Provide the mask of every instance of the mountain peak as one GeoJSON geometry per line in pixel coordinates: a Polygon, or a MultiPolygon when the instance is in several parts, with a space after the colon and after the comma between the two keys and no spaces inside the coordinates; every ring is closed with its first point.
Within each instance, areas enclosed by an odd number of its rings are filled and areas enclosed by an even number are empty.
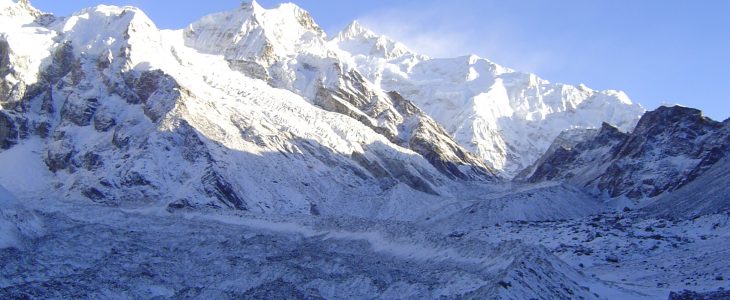
{"type": "Polygon", "coordinates": [[[271,9],[264,8],[255,1],[253,1],[252,4],[254,11],[254,17],[258,18],[261,23],[271,23],[271,27],[270,30],[292,30],[297,31],[301,29],[305,31],[313,31],[318,35],[324,37],[325,35],[324,31],[314,20],[310,13],[304,9],[293,3],[282,3],[271,9]]]}
{"type": "Polygon", "coordinates": [[[399,58],[407,54],[416,55],[404,45],[391,39],[386,36],[377,34],[365,27],[359,21],[352,21],[349,25],[344,28],[332,41],[337,44],[342,49],[354,55],[361,55],[389,59],[399,58]]]}
{"type": "Polygon", "coordinates": [[[130,6],[119,6],[99,5],[84,9],[56,24],[56,30],[64,33],[63,38],[72,45],[77,54],[100,55],[111,52],[116,55],[134,57],[131,61],[142,62],[148,60],[145,49],[159,43],[159,30],[152,20],[139,8],[130,6]],[[132,52],[127,52],[134,43],[136,51],[132,52]],[[106,29],[101,32],[97,32],[93,30],[102,27],[106,29]]]}
{"type": "Polygon", "coordinates": [[[242,1],[240,7],[240,8],[245,9],[249,9],[254,7],[255,6],[259,6],[258,2],[254,0],[252,1],[242,1]]]}
{"type": "Polygon", "coordinates": [[[17,16],[26,17],[38,17],[42,15],[42,12],[32,6],[29,0],[0,0],[0,16],[8,16],[13,17],[17,16]]]}
{"type": "Polygon", "coordinates": [[[294,4],[286,3],[270,9],[261,7],[256,1],[243,3],[239,9],[209,15],[204,17],[185,28],[186,45],[206,53],[225,54],[228,60],[237,60],[256,61],[265,63],[272,61],[277,57],[286,57],[298,52],[307,52],[320,56],[326,56],[328,50],[324,47],[326,35],[319,25],[315,23],[310,13],[294,4]]]}
{"type": "Polygon", "coordinates": [[[350,23],[337,35],[336,40],[342,41],[360,38],[369,39],[378,37],[374,32],[364,27],[361,23],[355,20],[350,23]]]}
{"type": "Polygon", "coordinates": [[[642,131],[659,126],[661,127],[680,126],[684,123],[696,123],[710,120],[704,116],[700,110],[677,105],[674,106],[659,106],[656,110],[647,112],[640,120],[636,127],[636,131],[642,131]]]}

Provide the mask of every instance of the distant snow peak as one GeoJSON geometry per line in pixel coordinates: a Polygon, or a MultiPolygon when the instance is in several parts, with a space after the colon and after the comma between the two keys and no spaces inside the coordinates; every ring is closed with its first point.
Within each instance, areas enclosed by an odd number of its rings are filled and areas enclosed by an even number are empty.
{"type": "Polygon", "coordinates": [[[278,15],[284,23],[290,20],[294,20],[299,24],[295,24],[307,30],[313,31],[324,38],[326,35],[324,31],[314,20],[310,13],[293,3],[283,3],[272,9],[264,10],[270,15],[278,15]]]}
{"type": "Polygon", "coordinates": [[[0,16],[19,17],[38,17],[42,15],[40,11],[33,7],[28,0],[0,0],[0,16]]]}
{"type": "MultiPolygon", "coordinates": [[[[49,53],[58,53],[70,70],[68,92],[76,95],[65,100],[69,103],[63,110],[72,124],[90,124],[85,111],[71,109],[88,107],[91,115],[97,106],[113,111],[120,108],[104,107],[104,97],[83,90],[95,85],[110,85],[108,89],[135,104],[148,100],[153,87],[169,87],[161,95],[177,94],[170,82],[180,82],[178,90],[207,95],[212,99],[227,98],[241,77],[260,79],[275,88],[262,93],[279,94],[281,89],[291,92],[284,97],[296,95],[301,103],[357,122],[366,135],[376,135],[389,151],[413,153],[418,166],[411,175],[391,171],[400,166],[379,159],[383,150],[373,146],[378,152],[359,157],[351,147],[339,147],[355,162],[380,177],[406,178],[408,186],[428,192],[438,189],[444,179],[494,179],[489,164],[508,178],[534,162],[549,146],[553,139],[565,129],[598,127],[604,121],[623,127],[632,127],[642,111],[617,95],[548,82],[532,74],[516,72],[474,55],[441,59],[432,59],[412,52],[404,45],[372,31],[355,21],[330,41],[308,12],[292,4],[283,4],[268,10],[252,0],[236,9],[206,16],[180,31],[160,31],[142,11],[127,7],[100,6],[82,11],[53,25],[52,29],[63,43],[45,46],[49,53]],[[149,80],[156,84],[149,87],[141,83],[149,80]],[[105,82],[95,82],[97,72],[105,82]],[[131,86],[141,90],[132,92],[125,90],[131,86]],[[109,75],[119,71],[127,73],[120,76],[109,75]],[[436,169],[440,176],[430,175],[436,169]]],[[[226,140],[221,132],[241,130],[258,145],[279,145],[296,136],[287,131],[273,142],[257,136],[259,131],[239,128],[242,121],[235,119],[233,127],[210,133],[214,140],[226,140]]],[[[144,114],[155,122],[163,118],[172,103],[146,103],[144,114]]],[[[98,122],[103,130],[117,125],[107,115],[98,122]]],[[[207,178],[214,183],[226,175],[213,172],[207,178]]],[[[285,152],[297,151],[295,145],[279,146],[285,152]]],[[[309,138],[319,143],[331,143],[320,136],[309,138]]],[[[363,146],[361,140],[353,141],[347,136],[347,143],[363,146]]],[[[334,125],[324,121],[318,128],[334,125]]],[[[251,101],[248,96],[235,96],[251,101]]],[[[285,119],[298,119],[289,114],[285,119]]],[[[11,48],[23,44],[15,42],[11,48]]]]}
{"type": "Polygon", "coordinates": [[[252,1],[249,5],[243,5],[237,10],[218,13],[206,16],[190,25],[185,31],[187,46],[212,54],[223,54],[228,60],[247,64],[255,63],[267,66],[277,60],[295,55],[301,52],[307,52],[313,55],[321,57],[327,56],[329,50],[325,48],[326,35],[319,25],[315,23],[310,14],[304,10],[293,4],[283,4],[271,9],[264,8],[252,1]]]}
{"type": "Polygon", "coordinates": [[[54,23],[55,30],[62,33],[62,38],[74,51],[76,56],[105,56],[124,57],[130,59],[128,67],[143,63],[150,65],[161,55],[155,50],[161,43],[159,30],[152,20],[142,11],[136,7],[126,6],[122,7],[103,5],[88,8],[76,13],[60,22],[54,23]],[[99,31],[98,28],[105,28],[99,31]],[[131,51],[132,47],[136,51],[131,51]]]}
{"type": "MultiPolygon", "coordinates": [[[[612,91],[595,91],[585,87],[577,87],[547,81],[534,74],[518,72],[501,66],[475,55],[452,58],[430,59],[399,59],[393,60],[357,59],[358,66],[368,78],[379,84],[382,89],[396,91],[414,102],[443,126],[463,146],[476,154],[507,177],[512,177],[539,158],[562,131],[573,128],[597,128],[603,122],[608,122],[629,131],[644,111],[641,106],[633,104],[624,93],[612,91]]],[[[363,52],[362,44],[339,43],[343,49],[363,52]]]]}
{"type": "Polygon", "coordinates": [[[400,58],[404,56],[415,56],[416,54],[406,47],[406,46],[383,35],[379,35],[369,29],[364,27],[359,21],[353,21],[341,31],[332,40],[337,46],[353,55],[360,55],[368,57],[380,58],[388,60],[400,58]]]}
{"type": "Polygon", "coordinates": [[[574,128],[597,128],[605,121],[626,130],[632,129],[645,109],[633,103],[625,93],[617,91],[595,91],[583,85],[577,87],[548,81],[534,74],[519,72],[499,65],[476,55],[448,58],[433,59],[413,53],[401,44],[374,33],[357,22],[352,22],[331,41],[340,49],[352,55],[354,63],[363,75],[383,90],[395,91],[412,101],[442,125],[462,146],[476,154],[507,177],[513,176],[539,158],[562,131],[574,128]]]}
{"type": "Polygon", "coordinates": [[[349,24],[337,35],[336,39],[340,41],[348,40],[352,39],[361,38],[368,39],[378,37],[375,33],[368,29],[362,26],[362,24],[356,20],[354,20],[349,24]]]}

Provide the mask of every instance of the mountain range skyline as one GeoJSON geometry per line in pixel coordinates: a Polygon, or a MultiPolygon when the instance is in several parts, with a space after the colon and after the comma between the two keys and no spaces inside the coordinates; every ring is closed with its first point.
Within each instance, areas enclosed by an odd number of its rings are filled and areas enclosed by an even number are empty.
{"type": "MultiPolygon", "coordinates": [[[[730,79],[730,73],[722,71],[730,68],[730,57],[723,54],[730,52],[730,21],[721,16],[730,12],[730,3],[718,1],[700,7],[683,1],[668,1],[659,6],[648,2],[616,1],[598,4],[570,0],[547,4],[542,1],[515,2],[463,0],[449,6],[442,6],[436,1],[319,1],[299,0],[292,2],[309,11],[329,35],[334,35],[352,21],[357,20],[377,32],[402,42],[415,51],[435,57],[448,57],[476,54],[513,69],[537,74],[552,81],[575,85],[584,84],[599,89],[621,90],[650,110],[662,105],[680,105],[699,108],[715,120],[730,118],[730,104],[714,90],[730,79]],[[398,13],[410,15],[407,23],[399,22],[398,13]]],[[[138,6],[148,13],[160,28],[180,29],[207,13],[229,10],[241,4],[238,0],[216,1],[202,9],[192,2],[174,3],[176,10],[174,16],[167,12],[172,1],[112,0],[106,4],[138,6]]],[[[98,3],[91,0],[76,1],[72,3],[44,0],[34,0],[32,5],[63,16],[98,3]]],[[[281,2],[273,0],[259,0],[263,7],[274,7],[281,2]]]]}

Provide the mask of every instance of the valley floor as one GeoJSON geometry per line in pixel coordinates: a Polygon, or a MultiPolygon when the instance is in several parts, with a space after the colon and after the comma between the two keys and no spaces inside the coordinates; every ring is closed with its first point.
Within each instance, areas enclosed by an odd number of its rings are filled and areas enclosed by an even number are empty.
{"type": "Polygon", "coordinates": [[[574,220],[562,221],[528,222],[515,221],[479,229],[468,233],[464,237],[496,242],[506,240],[519,239],[528,244],[538,244],[547,247],[550,251],[575,268],[595,278],[618,285],[624,288],[658,296],[667,294],[671,291],[691,290],[700,291],[730,290],[730,262],[727,258],[730,254],[730,215],[712,215],[691,220],[673,221],[652,219],[646,220],[635,214],[607,213],[574,220]]]}
{"type": "Polygon", "coordinates": [[[536,222],[510,221],[473,228],[433,228],[409,222],[370,221],[350,218],[305,218],[281,220],[219,211],[170,213],[164,210],[129,210],[67,201],[29,200],[27,206],[37,210],[45,231],[44,236],[25,240],[20,247],[0,250],[0,295],[4,298],[170,298],[346,298],[434,298],[460,295],[475,298],[528,298],[535,295],[551,298],[575,295],[585,298],[666,299],[671,290],[714,291],[729,288],[730,262],[726,258],[730,252],[729,215],[714,215],[686,221],[641,220],[630,213],[606,213],[573,220],[536,222]],[[551,285],[531,286],[510,274],[523,275],[524,271],[538,273],[541,280],[559,280],[551,285]],[[569,293],[554,293],[562,287],[569,293]],[[529,267],[521,269],[525,261],[529,267]]]}

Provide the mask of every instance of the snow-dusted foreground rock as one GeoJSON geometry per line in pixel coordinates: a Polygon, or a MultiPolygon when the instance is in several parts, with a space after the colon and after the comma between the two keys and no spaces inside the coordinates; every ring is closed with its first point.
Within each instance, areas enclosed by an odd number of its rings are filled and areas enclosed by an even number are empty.
{"type": "Polygon", "coordinates": [[[331,299],[354,298],[427,298],[452,297],[513,299],[580,297],[586,299],[617,296],[642,297],[641,294],[603,283],[577,271],[539,246],[528,246],[516,241],[493,244],[476,240],[437,235],[407,224],[360,221],[350,219],[282,221],[260,219],[252,216],[230,215],[133,212],[96,205],[58,202],[52,209],[38,201],[46,210],[41,215],[49,230],[44,236],[36,238],[28,249],[0,249],[0,293],[3,297],[74,298],[149,298],[160,296],[167,298],[320,298],[331,299]]]}
{"type": "Polygon", "coordinates": [[[574,299],[663,299],[673,291],[691,290],[705,292],[728,288],[727,278],[730,268],[725,259],[730,241],[728,233],[730,215],[714,214],[691,220],[648,219],[640,213],[602,213],[565,220],[545,219],[541,221],[485,219],[482,223],[441,222],[437,224],[345,218],[274,216],[216,210],[120,209],[86,202],[52,199],[29,199],[25,204],[35,211],[44,227],[44,233],[28,239],[27,246],[0,249],[0,293],[3,297],[118,298],[244,298],[267,297],[340,299],[345,298],[419,298],[460,297],[488,299],[574,299]]]}
{"type": "Polygon", "coordinates": [[[727,279],[730,272],[730,264],[726,258],[729,253],[730,237],[727,230],[730,225],[730,215],[725,213],[709,215],[690,220],[680,219],[647,218],[642,213],[630,212],[626,213],[607,213],[569,220],[543,221],[539,222],[516,221],[506,222],[495,225],[484,223],[481,228],[470,227],[468,231],[463,228],[457,229],[464,233],[463,238],[469,239],[473,238],[495,242],[518,239],[525,243],[544,246],[552,253],[586,275],[631,290],[640,291],[652,299],[666,299],[670,293],[686,290],[704,292],[730,289],[730,283],[727,279]]]}
{"type": "Polygon", "coordinates": [[[17,199],[14,195],[0,185],[0,249],[7,248],[23,248],[28,245],[30,240],[44,234],[44,229],[42,221],[34,211],[28,209],[22,204],[17,199]]]}

